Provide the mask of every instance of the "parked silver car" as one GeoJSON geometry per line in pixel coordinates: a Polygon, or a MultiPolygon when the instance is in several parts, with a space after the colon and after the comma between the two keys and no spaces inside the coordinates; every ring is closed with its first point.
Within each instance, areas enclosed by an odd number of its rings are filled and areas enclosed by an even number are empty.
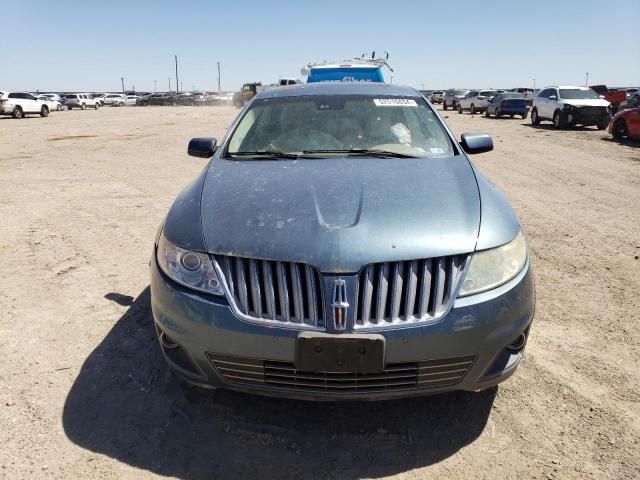
{"type": "Polygon", "coordinates": [[[462,114],[464,110],[468,110],[472,114],[485,111],[488,103],[493,97],[500,92],[497,90],[472,90],[463,98],[457,102],[457,107],[458,113],[462,114]]]}
{"type": "Polygon", "coordinates": [[[534,314],[534,289],[527,244],[518,221],[505,196],[474,167],[467,155],[492,150],[493,142],[487,134],[463,134],[458,143],[431,105],[413,88],[377,83],[319,83],[264,91],[251,100],[231,126],[221,143],[211,138],[195,138],[189,143],[188,154],[210,159],[201,174],[177,198],[156,235],[151,262],[151,304],[160,346],[168,363],[180,378],[200,386],[316,400],[391,398],[456,390],[477,391],[497,384],[512,375],[522,357],[534,314]]]}
{"type": "Polygon", "coordinates": [[[458,101],[465,97],[469,93],[469,89],[450,89],[445,92],[443,99],[443,109],[446,110],[449,108],[457,109],[457,105],[458,101]]]}

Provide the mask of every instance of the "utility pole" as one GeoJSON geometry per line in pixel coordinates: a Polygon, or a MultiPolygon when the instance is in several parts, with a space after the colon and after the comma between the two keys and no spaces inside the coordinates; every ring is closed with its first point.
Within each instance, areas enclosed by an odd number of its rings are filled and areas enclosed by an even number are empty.
{"type": "Polygon", "coordinates": [[[180,93],[179,88],[180,85],[182,85],[178,83],[178,66],[177,55],[174,55],[175,61],[175,71],[176,85],[176,89],[179,91],[176,93],[180,93]]]}
{"type": "Polygon", "coordinates": [[[536,87],[536,80],[537,79],[533,78],[533,88],[535,91],[536,87]]]}
{"type": "Polygon", "coordinates": [[[218,83],[218,93],[222,92],[221,91],[221,84],[220,67],[220,63],[218,60],[217,64],[218,74],[218,79],[217,77],[218,83]]]}
{"type": "Polygon", "coordinates": [[[122,90],[123,94],[125,92],[124,81],[124,77],[121,77],[122,90]]]}
{"type": "Polygon", "coordinates": [[[168,77],[169,85],[169,93],[171,90],[171,79],[172,78],[168,77]]]}
{"type": "Polygon", "coordinates": [[[392,85],[393,81],[393,76],[390,76],[390,82],[392,85]]]}
{"type": "Polygon", "coordinates": [[[587,71],[586,74],[585,86],[588,86],[588,82],[589,74],[587,71]]]}
{"type": "Polygon", "coordinates": [[[183,88],[183,83],[184,82],[180,81],[180,89],[181,91],[185,90],[183,88]]]}
{"type": "Polygon", "coordinates": [[[157,92],[157,80],[154,80],[154,93],[157,92]]]}

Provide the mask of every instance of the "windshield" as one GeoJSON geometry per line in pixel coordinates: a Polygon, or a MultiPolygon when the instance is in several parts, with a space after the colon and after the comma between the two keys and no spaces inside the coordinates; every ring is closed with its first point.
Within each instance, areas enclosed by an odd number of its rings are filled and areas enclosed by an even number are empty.
{"type": "Polygon", "coordinates": [[[466,95],[468,92],[468,90],[455,90],[454,93],[454,95],[460,96],[461,95],[466,95]]]}
{"type": "Polygon", "coordinates": [[[240,122],[230,138],[227,152],[232,156],[257,156],[275,152],[302,156],[361,154],[365,151],[388,152],[404,156],[427,157],[452,155],[453,149],[450,139],[438,117],[421,98],[407,98],[357,95],[281,97],[255,101],[240,122]]]}
{"type": "Polygon", "coordinates": [[[598,99],[600,98],[596,92],[590,89],[579,89],[559,89],[560,94],[560,98],[567,99],[598,99]]]}

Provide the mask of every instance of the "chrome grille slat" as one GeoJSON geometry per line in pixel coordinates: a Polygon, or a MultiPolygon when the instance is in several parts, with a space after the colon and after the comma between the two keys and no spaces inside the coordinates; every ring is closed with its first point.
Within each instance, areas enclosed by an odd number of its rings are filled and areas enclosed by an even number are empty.
{"type": "Polygon", "coordinates": [[[238,290],[238,294],[237,297],[239,301],[238,307],[242,313],[248,314],[248,298],[247,285],[245,279],[244,263],[242,258],[236,258],[235,264],[236,266],[236,282],[238,290]]]}
{"type": "Polygon", "coordinates": [[[266,314],[267,318],[274,320],[276,319],[276,307],[275,292],[273,282],[273,275],[271,265],[271,263],[267,261],[263,261],[262,264],[263,273],[264,289],[264,293],[266,301],[266,314]]]}
{"type": "Polygon", "coordinates": [[[249,259],[249,269],[251,290],[252,302],[253,306],[252,313],[259,318],[262,318],[262,301],[261,294],[260,281],[258,271],[258,266],[256,260],[252,259],[249,259]]]}
{"type": "Polygon", "coordinates": [[[431,389],[452,385],[461,381],[474,363],[476,356],[388,364],[383,372],[371,374],[363,374],[352,372],[299,372],[293,363],[240,357],[210,353],[206,354],[223,379],[231,383],[270,387],[270,388],[322,393],[364,393],[380,391],[418,389],[431,389]]]}
{"type": "Polygon", "coordinates": [[[433,261],[429,259],[423,262],[421,287],[419,301],[419,314],[420,318],[424,318],[428,313],[430,298],[431,287],[432,277],[432,271],[433,261]]]}
{"type": "Polygon", "coordinates": [[[417,290],[417,282],[418,264],[415,260],[408,263],[407,276],[407,293],[405,305],[405,313],[404,311],[405,320],[409,320],[413,315],[417,290]]]}
{"type": "Polygon", "coordinates": [[[379,324],[384,321],[384,315],[386,308],[388,285],[389,263],[381,263],[378,268],[377,294],[376,301],[376,312],[375,323],[379,324]]]}
{"type": "Polygon", "coordinates": [[[312,266],[300,263],[275,261],[217,255],[215,257],[218,270],[224,280],[231,306],[236,308],[236,314],[249,321],[270,323],[295,328],[310,328],[320,330],[324,327],[324,307],[320,273],[312,266]]]}
{"type": "Polygon", "coordinates": [[[307,296],[308,318],[311,324],[317,324],[318,320],[317,303],[316,305],[317,294],[315,280],[312,269],[309,265],[305,265],[304,267],[306,288],[307,292],[307,296]]]}
{"type": "Polygon", "coordinates": [[[290,318],[289,301],[287,278],[286,266],[281,262],[276,262],[277,275],[278,289],[278,293],[280,305],[281,312],[280,313],[281,317],[280,318],[285,321],[290,318]]]}
{"type": "Polygon", "coordinates": [[[449,309],[455,300],[455,296],[466,264],[466,256],[449,256],[429,259],[381,263],[368,265],[359,273],[356,306],[355,329],[372,329],[389,326],[400,326],[404,324],[433,321],[443,316],[449,309]]]}
{"type": "Polygon", "coordinates": [[[296,263],[289,263],[290,267],[292,288],[292,294],[294,306],[294,317],[295,321],[303,321],[304,314],[303,309],[303,298],[301,281],[299,267],[296,263]]]}

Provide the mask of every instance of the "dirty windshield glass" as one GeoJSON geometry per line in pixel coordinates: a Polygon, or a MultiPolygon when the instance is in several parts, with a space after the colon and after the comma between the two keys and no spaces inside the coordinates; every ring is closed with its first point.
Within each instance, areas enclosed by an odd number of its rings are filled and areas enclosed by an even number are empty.
{"type": "Polygon", "coordinates": [[[318,155],[343,155],[371,153],[381,154],[388,153],[392,156],[423,157],[445,156],[452,155],[453,149],[449,138],[436,114],[420,98],[380,97],[358,95],[312,96],[289,97],[259,100],[253,103],[233,133],[228,146],[228,154],[236,158],[247,158],[278,153],[295,155],[299,157],[318,155]]]}
{"type": "Polygon", "coordinates": [[[560,97],[564,99],[600,99],[599,95],[591,89],[560,89],[560,97]]]}

